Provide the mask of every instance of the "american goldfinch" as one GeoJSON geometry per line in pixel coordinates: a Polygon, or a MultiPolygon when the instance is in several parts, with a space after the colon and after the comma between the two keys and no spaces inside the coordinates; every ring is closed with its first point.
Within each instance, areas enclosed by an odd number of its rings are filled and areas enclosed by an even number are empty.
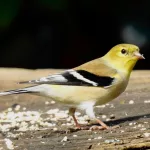
{"type": "Polygon", "coordinates": [[[79,66],[72,69],[61,72],[61,73],[49,75],[36,80],[27,81],[19,82],[21,84],[36,84],[36,85],[10,91],[0,92],[0,96],[5,95],[27,93],[29,93],[37,95],[44,96],[51,98],[61,103],[63,103],[69,106],[69,112],[73,119],[76,125],[76,127],[81,128],[81,127],[77,120],[75,116],[75,112],[76,108],[83,109],[89,117],[91,119],[97,121],[101,125],[100,127],[104,129],[110,129],[105,123],[100,120],[96,118],[94,111],[94,106],[101,105],[106,103],[112,100],[118,96],[126,89],[131,72],[136,63],[140,59],[144,59],[144,56],[140,54],[139,49],[136,45],[128,44],[120,44],[115,46],[106,54],[102,57],[91,61],[79,66]]]}

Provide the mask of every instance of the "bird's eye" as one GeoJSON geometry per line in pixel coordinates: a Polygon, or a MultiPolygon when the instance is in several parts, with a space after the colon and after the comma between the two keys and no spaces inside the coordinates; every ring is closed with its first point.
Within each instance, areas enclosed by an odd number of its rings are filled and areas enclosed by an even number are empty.
{"type": "Polygon", "coordinates": [[[124,49],[122,49],[121,52],[122,54],[126,54],[128,52],[124,49]]]}

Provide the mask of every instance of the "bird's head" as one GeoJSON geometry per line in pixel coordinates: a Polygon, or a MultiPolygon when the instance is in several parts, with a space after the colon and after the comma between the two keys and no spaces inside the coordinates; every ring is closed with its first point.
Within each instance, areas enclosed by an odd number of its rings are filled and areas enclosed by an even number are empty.
{"type": "Polygon", "coordinates": [[[129,73],[131,72],[136,63],[139,59],[145,59],[143,55],[139,53],[139,47],[135,45],[131,44],[119,44],[115,46],[103,57],[104,59],[109,61],[114,68],[117,68],[121,70],[119,71],[125,71],[129,73]]]}

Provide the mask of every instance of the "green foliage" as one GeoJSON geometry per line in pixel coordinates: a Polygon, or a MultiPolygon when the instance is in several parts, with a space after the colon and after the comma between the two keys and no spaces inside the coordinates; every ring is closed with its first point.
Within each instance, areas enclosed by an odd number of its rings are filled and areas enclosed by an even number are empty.
{"type": "MultiPolygon", "coordinates": [[[[10,25],[14,18],[18,15],[21,4],[24,1],[22,0],[0,0],[0,28],[3,29],[1,28],[6,28],[10,25]]],[[[48,8],[52,10],[57,10],[57,11],[66,9],[67,5],[67,0],[41,0],[33,1],[31,0],[31,2],[33,5],[33,7],[45,6],[43,7],[48,8]],[[35,3],[32,3],[33,2],[35,3]]],[[[30,1],[27,1],[26,4],[26,5],[28,5],[27,3],[30,1]]]]}
{"type": "Polygon", "coordinates": [[[0,28],[4,28],[9,26],[11,22],[17,14],[20,7],[21,1],[19,0],[1,0],[0,3],[0,28]]]}

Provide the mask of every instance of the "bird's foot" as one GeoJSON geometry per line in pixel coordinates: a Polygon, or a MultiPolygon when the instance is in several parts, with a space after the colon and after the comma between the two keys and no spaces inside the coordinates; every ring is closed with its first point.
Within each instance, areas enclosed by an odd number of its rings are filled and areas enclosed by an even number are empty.
{"type": "Polygon", "coordinates": [[[76,128],[74,129],[79,130],[89,130],[90,127],[85,125],[81,125],[80,124],[76,125],[76,128]]]}
{"type": "Polygon", "coordinates": [[[89,130],[102,130],[107,129],[102,126],[98,126],[94,125],[90,127],[89,130]]]}
{"type": "Polygon", "coordinates": [[[111,130],[116,129],[121,127],[118,125],[116,125],[109,128],[109,130],[111,130]]]}
{"type": "Polygon", "coordinates": [[[91,127],[90,126],[89,130],[103,130],[108,129],[106,130],[111,130],[121,127],[119,125],[113,126],[112,127],[106,126],[97,126],[95,125],[91,127]]]}
{"type": "Polygon", "coordinates": [[[112,127],[106,126],[93,125],[93,126],[79,125],[77,126],[76,126],[75,130],[93,130],[91,131],[98,130],[110,130],[111,131],[120,127],[119,125],[113,126],[112,127]]]}
{"type": "Polygon", "coordinates": [[[76,129],[80,130],[89,130],[90,127],[88,126],[80,126],[82,127],[76,129]]]}

